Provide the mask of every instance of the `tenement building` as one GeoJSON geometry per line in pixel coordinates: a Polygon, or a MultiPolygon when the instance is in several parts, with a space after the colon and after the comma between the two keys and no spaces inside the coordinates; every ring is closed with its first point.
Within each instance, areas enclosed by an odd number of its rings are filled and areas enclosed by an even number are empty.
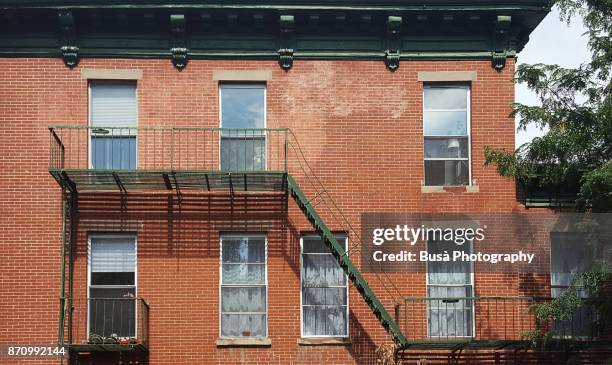
{"type": "Polygon", "coordinates": [[[510,228],[512,219],[542,215],[553,200],[532,198],[484,163],[484,146],[514,150],[513,108],[515,59],[549,9],[544,0],[397,0],[261,1],[131,0],[0,0],[0,68],[1,212],[0,339],[2,364],[373,364],[386,352],[411,364],[429,357],[429,363],[485,359],[506,363],[529,352],[523,343],[525,333],[536,333],[537,324],[528,310],[537,297],[553,297],[569,284],[568,276],[556,271],[573,254],[545,247],[532,252],[529,245],[476,254],[478,233],[510,228]],[[418,228],[437,234],[435,214],[454,220],[451,240],[458,244],[458,225],[468,216],[481,214],[480,225],[466,224],[457,260],[444,261],[446,237],[423,238],[418,228]],[[66,356],[8,356],[5,344],[20,346],[59,346],[66,356]],[[537,262],[537,270],[489,270],[487,264],[528,265],[537,262]],[[498,226],[484,229],[483,217],[497,217],[498,226]]]}

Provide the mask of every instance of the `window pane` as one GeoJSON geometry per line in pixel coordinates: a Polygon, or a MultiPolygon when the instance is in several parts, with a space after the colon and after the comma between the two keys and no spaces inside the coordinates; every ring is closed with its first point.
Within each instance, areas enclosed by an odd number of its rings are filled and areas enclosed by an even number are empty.
{"type": "Polygon", "coordinates": [[[136,306],[135,295],[135,288],[90,288],[90,295],[88,300],[89,310],[89,341],[96,342],[97,336],[109,337],[114,334],[121,338],[130,337],[135,337],[135,331],[136,322],[135,311],[136,306]]]}
{"type": "Polygon", "coordinates": [[[346,306],[308,306],[303,308],[303,316],[304,320],[303,325],[304,336],[347,336],[347,329],[346,306]]]}
{"type": "Polygon", "coordinates": [[[424,90],[424,105],[426,110],[435,109],[467,109],[467,87],[426,87],[424,90]]]}
{"type": "Polygon", "coordinates": [[[345,285],[346,283],[346,277],[343,270],[331,254],[312,254],[314,255],[304,254],[303,257],[303,285],[306,287],[321,287],[345,285]]]}
{"type": "Polygon", "coordinates": [[[467,337],[472,336],[472,309],[471,304],[465,306],[464,301],[460,301],[456,305],[450,304],[445,307],[433,308],[428,309],[429,335],[433,337],[467,337]]]}
{"type": "Polygon", "coordinates": [[[265,263],[265,239],[262,237],[229,238],[225,237],[222,240],[222,261],[225,263],[265,263]]]}
{"type": "MultiPolygon", "coordinates": [[[[428,262],[427,268],[428,270],[428,284],[471,284],[471,266],[470,262],[456,261],[450,261],[446,262],[442,261],[428,262]]],[[[428,241],[427,248],[429,254],[435,254],[447,252],[452,256],[455,251],[461,251],[467,253],[471,252],[469,243],[459,246],[453,242],[437,241],[428,241]]],[[[436,293],[430,293],[431,296],[436,293]]]]}
{"type": "Polygon", "coordinates": [[[95,169],[136,169],[136,137],[107,137],[91,136],[92,167],[95,169]]]}
{"type": "Polygon", "coordinates": [[[466,137],[462,138],[437,138],[425,137],[425,158],[468,158],[468,140],[466,137]]]}
{"type": "Polygon", "coordinates": [[[222,287],[222,312],[266,312],[266,287],[222,287]]]}
{"type": "Polygon", "coordinates": [[[551,284],[555,286],[569,286],[573,278],[577,273],[587,271],[592,265],[594,261],[593,255],[591,251],[592,249],[587,242],[587,238],[584,234],[563,232],[554,232],[550,234],[551,246],[551,284]]]}
{"type": "Polygon", "coordinates": [[[265,86],[247,86],[243,87],[230,85],[221,85],[221,119],[223,128],[264,128],[265,86]]]}
{"type": "MultiPolygon", "coordinates": [[[[303,253],[331,253],[328,247],[326,246],[321,237],[317,236],[306,236],[302,238],[303,253]]],[[[334,236],[341,246],[346,247],[346,236],[343,234],[337,234],[334,236]]]]}
{"type": "Polygon", "coordinates": [[[246,264],[242,263],[236,264],[230,264],[224,263],[222,266],[223,273],[222,274],[222,284],[265,284],[265,264],[246,264]]]}
{"type": "Polygon", "coordinates": [[[265,142],[265,138],[239,138],[221,137],[221,170],[227,171],[256,170],[265,170],[266,166],[265,142]]]}
{"type": "Polygon", "coordinates": [[[91,256],[90,258],[91,272],[105,272],[109,273],[116,272],[135,272],[136,259],[135,252],[135,239],[126,237],[117,238],[111,237],[91,237],[91,256]]]}
{"type": "Polygon", "coordinates": [[[266,314],[223,314],[221,317],[221,335],[224,337],[266,337],[266,314]]]}
{"type": "Polygon", "coordinates": [[[468,160],[456,160],[446,161],[434,160],[436,161],[429,160],[425,160],[425,185],[430,186],[446,186],[469,185],[469,179],[468,160]]]}
{"type": "Polygon", "coordinates": [[[135,272],[91,272],[91,285],[135,285],[135,272]]]}
{"type": "Polygon", "coordinates": [[[302,242],[303,246],[303,253],[330,253],[329,249],[320,237],[304,237],[302,242]]]}
{"type": "Polygon", "coordinates": [[[127,126],[135,127],[137,124],[137,110],[136,87],[136,82],[132,81],[90,81],[91,96],[91,113],[90,118],[92,126],[110,127],[127,126]]]}
{"type": "Polygon", "coordinates": [[[452,136],[463,136],[467,135],[467,111],[424,111],[424,135],[429,136],[429,135],[452,136]]]}
{"type": "Polygon", "coordinates": [[[346,287],[336,288],[312,288],[305,287],[303,290],[303,298],[302,300],[304,305],[347,305],[346,291],[346,287]]]}

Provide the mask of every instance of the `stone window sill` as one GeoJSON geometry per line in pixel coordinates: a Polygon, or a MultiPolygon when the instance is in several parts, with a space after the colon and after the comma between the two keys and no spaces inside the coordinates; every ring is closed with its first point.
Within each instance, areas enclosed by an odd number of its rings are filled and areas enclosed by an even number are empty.
{"type": "Polygon", "coordinates": [[[297,341],[298,345],[303,346],[338,346],[349,345],[353,342],[347,337],[315,337],[313,338],[299,338],[297,341]]]}
{"type": "Polygon", "coordinates": [[[468,193],[479,193],[479,185],[472,185],[470,186],[421,186],[421,193],[459,193],[463,192],[468,193]]]}
{"type": "Polygon", "coordinates": [[[271,346],[271,339],[266,337],[267,338],[237,338],[233,339],[229,338],[218,338],[216,345],[219,347],[238,347],[236,346],[245,347],[256,347],[258,346],[267,347],[271,346]]]}

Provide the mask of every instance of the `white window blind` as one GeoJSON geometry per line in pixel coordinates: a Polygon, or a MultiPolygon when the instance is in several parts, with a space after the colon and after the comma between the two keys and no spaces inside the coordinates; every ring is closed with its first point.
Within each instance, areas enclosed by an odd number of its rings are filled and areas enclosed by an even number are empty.
{"type": "Polygon", "coordinates": [[[137,108],[136,85],[136,81],[92,81],[90,84],[90,120],[92,126],[109,127],[135,127],[137,124],[137,108]]]}
{"type": "Polygon", "coordinates": [[[135,262],[135,242],[133,238],[129,238],[91,237],[91,272],[135,272],[136,263],[135,262]]]}

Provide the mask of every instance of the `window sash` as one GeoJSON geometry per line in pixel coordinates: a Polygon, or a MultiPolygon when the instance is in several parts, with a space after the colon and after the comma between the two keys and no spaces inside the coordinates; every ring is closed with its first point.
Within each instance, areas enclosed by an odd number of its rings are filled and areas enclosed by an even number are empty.
{"type": "MultiPolygon", "coordinates": [[[[268,289],[267,266],[268,261],[267,254],[267,238],[265,235],[251,234],[238,235],[234,234],[222,234],[220,238],[220,271],[219,304],[219,338],[264,338],[268,336],[268,289]],[[263,298],[265,302],[265,311],[234,311],[232,312],[223,310],[223,293],[225,288],[264,288],[263,298]],[[248,246],[250,238],[263,239],[264,258],[264,262],[242,262],[224,261],[223,256],[223,248],[224,240],[239,240],[246,239],[248,246]],[[264,283],[224,283],[224,273],[223,266],[226,265],[243,265],[247,267],[251,265],[255,265],[264,266],[264,283]],[[250,316],[262,316],[263,325],[262,334],[245,336],[239,335],[224,335],[224,318],[230,322],[230,316],[235,317],[242,318],[250,316]]],[[[239,319],[237,323],[241,323],[239,319]]],[[[255,330],[258,328],[250,328],[255,330]]]]}
{"type": "MultiPolygon", "coordinates": [[[[344,338],[349,337],[349,302],[348,277],[341,268],[344,279],[344,285],[340,285],[332,284],[315,286],[306,284],[305,275],[304,257],[309,255],[316,256],[332,256],[331,252],[304,252],[304,239],[315,240],[319,240],[320,236],[310,235],[301,236],[300,274],[301,278],[300,300],[301,312],[300,320],[301,324],[301,337],[306,338],[316,338],[320,337],[339,338],[344,338]],[[314,333],[316,334],[306,334],[306,330],[304,321],[306,316],[305,311],[306,308],[314,309],[315,308],[327,309],[334,308],[340,308],[342,315],[341,319],[344,320],[343,330],[344,334],[331,334],[327,332],[324,334],[314,333]],[[345,289],[345,302],[341,304],[305,304],[304,297],[305,289],[345,289]]],[[[335,235],[336,239],[343,242],[346,250],[348,239],[346,235],[335,235]]],[[[331,328],[326,325],[325,332],[331,328]]]]}

